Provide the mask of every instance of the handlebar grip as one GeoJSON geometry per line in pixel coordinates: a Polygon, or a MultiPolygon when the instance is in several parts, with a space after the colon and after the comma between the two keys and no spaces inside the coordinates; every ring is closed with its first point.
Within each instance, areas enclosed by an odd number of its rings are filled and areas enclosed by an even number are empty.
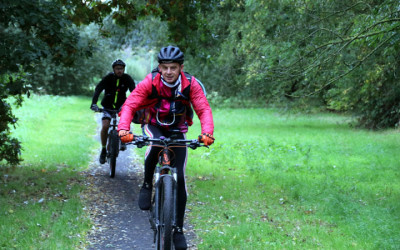
{"type": "Polygon", "coordinates": [[[126,143],[132,142],[134,139],[134,135],[131,133],[128,134],[121,137],[121,142],[126,143]]]}

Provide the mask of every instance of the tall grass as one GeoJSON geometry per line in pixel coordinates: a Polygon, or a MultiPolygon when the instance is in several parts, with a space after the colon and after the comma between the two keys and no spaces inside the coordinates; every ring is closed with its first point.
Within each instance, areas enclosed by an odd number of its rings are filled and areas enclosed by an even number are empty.
{"type": "Polygon", "coordinates": [[[72,249],[85,246],[85,235],[90,225],[90,221],[86,218],[80,198],[80,192],[83,188],[80,170],[86,168],[90,159],[90,150],[97,144],[94,140],[93,135],[96,125],[92,113],[89,109],[90,100],[88,98],[47,96],[34,96],[24,102],[23,108],[16,110],[16,115],[20,118],[18,127],[13,133],[22,143],[23,148],[22,155],[23,161],[20,167],[12,168],[0,167],[0,249],[72,249]]]}
{"type": "MultiPolygon", "coordinates": [[[[201,241],[199,249],[207,248],[224,249],[307,248],[348,249],[400,249],[400,153],[400,136],[397,129],[378,132],[360,130],[348,127],[348,117],[328,114],[308,115],[282,115],[272,110],[258,109],[223,109],[214,111],[216,143],[208,150],[200,149],[191,153],[187,170],[190,195],[189,199],[190,219],[194,223],[201,241]]],[[[200,131],[197,122],[195,127],[191,129],[189,137],[195,137],[200,131]]]]}

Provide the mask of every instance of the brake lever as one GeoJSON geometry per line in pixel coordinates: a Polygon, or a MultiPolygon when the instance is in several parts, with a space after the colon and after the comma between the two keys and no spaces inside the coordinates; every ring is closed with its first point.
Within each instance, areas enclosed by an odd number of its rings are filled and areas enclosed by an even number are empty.
{"type": "Polygon", "coordinates": [[[208,148],[208,146],[203,145],[202,146],[198,140],[194,140],[196,141],[190,143],[188,147],[192,148],[190,149],[195,149],[199,147],[203,146],[208,148]]]}
{"type": "Polygon", "coordinates": [[[141,136],[135,139],[135,143],[134,144],[139,148],[141,148],[147,145],[147,140],[146,142],[147,137],[141,136]]]}

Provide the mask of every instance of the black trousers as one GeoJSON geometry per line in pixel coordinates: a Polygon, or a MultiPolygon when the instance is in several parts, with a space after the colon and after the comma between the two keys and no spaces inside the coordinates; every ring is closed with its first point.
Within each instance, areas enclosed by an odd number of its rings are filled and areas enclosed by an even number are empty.
{"type": "MultiPolygon", "coordinates": [[[[186,147],[175,147],[170,149],[174,152],[175,158],[175,165],[177,172],[177,219],[176,223],[178,227],[183,227],[184,218],[185,210],[187,199],[187,195],[185,179],[185,171],[187,159],[187,151],[188,151],[186,147]]],[[[158,156],[161,149],[160,147],[149,146],[146,152],[145,159],[145,165],[144,182],[148,183],[152,183],[155,169],[158,160],[158,156]]],[[[170,137],[172,133],[171,132],[159,127],[147,124],[143,128],[143,132],[148,136],[152,138],[158,138],[161,136],[170,137]]],[[[178,133],[177,139],[186,139],[185,133],[178,133]]]]}

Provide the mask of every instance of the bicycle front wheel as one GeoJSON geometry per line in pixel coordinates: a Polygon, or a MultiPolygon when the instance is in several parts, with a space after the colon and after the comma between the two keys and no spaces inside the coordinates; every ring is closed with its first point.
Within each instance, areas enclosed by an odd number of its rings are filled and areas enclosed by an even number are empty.
{"type": "Polygon", "coordinates": [[[114,130],[110,132],[109,139],[110,146],[109,159],[110,173],[110,177],[113,178],[115,177],[116,165],[116,158],[118,157],[120,140],[118,136],[118,132],[115,130],[114,130]]]}
{"type": "Polygon", "coordinates": [[[172,176],[164,176],[162,179],[162,187],[160,203],[160,213],[159,220],[160,224],[158,230],[157,240],[156,244],[158,249],[168,250],[172,249],[172,243],[173,245],[172,236],[173,224],[172,226],[173,218],[173,211],[174,207],[173,200],[173,189],[174,181],[172,176]]]}

